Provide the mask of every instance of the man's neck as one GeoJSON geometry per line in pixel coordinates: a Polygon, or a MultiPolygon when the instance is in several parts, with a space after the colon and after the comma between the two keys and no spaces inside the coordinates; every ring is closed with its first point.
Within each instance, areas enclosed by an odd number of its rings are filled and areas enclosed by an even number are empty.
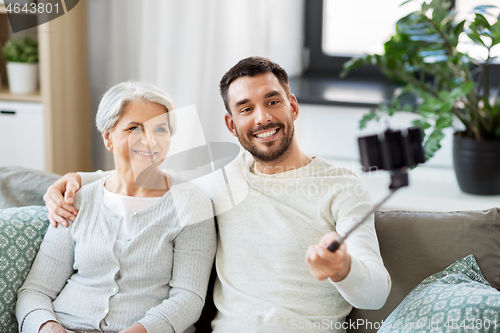
{"type": "Polygon", "coordinates": [[[265,162],[259,160],[254,157],[255,163],[255,169],[259,172],[265,174],[275,174],[284,172],[300,168],[309,164],[312,160],[312,158],[303,153],[298,146],[298,144],[294,143],[290,147],[283,155],[276,159],[272,161],[265,162]]]}

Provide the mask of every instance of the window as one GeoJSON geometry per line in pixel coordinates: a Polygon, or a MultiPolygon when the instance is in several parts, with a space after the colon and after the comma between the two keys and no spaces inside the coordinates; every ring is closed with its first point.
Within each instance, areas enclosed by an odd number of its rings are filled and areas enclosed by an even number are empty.
{"type": "Polygon", "coordinates": [[[329,0],[323,0],[323,9],[322,49],[325,54],[333,56],[339,55],[346,56],[353,56],[365,53],[383,53],[383,45],[395,32],[395,25],[398,19],[416,10],[420,7],[417,3],[409,3],[404,6],[400,6],[403,0],[353,0],[349,1],[329,0]]]}
{"type": "MultiPolygon", "coordinates": [[[[354,56],[366,53],[383,53],[383,45],[395,31],[395,22],[404,15],[416,10],[421,6],[417,3],[410,3],[400,6],[403,0],[306,0],[306,45],[309,51],[309,61],[308,68],[310,73],[327,73],[336,77],[342,69],[343,64],[354,56]]],[[[453,4],[458,12],[457,19],[473,18],[472,9],[477,6],[496,2],[496,0],[454,0],[453,4]]],[[[374,67],[364,67],[349,76],[360,75],[365,77],[369,76],[382,79],[383,75],[374,67]]],[[[467,37],[463,36],[459,50],[464,51],[474,48],[470,43],[466,43],[467,37]]],[[[492,54],[500,57],[500,44],[492,48],[492,54]]],[[[485,55],[473,50],[469,51],[472,56],[484,59],[485,55]]]]}

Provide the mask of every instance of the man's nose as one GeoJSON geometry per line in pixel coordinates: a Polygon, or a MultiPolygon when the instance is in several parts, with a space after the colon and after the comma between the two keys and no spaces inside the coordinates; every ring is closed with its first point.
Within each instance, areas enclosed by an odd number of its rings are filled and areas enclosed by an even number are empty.
{"type": "Polygon", "coordinates": [[[272,118],[270,114],[268,112],[264,107],[258,106],[255,110],[255,123],[257,124],[261,124],[270,122],[272,118]]]}

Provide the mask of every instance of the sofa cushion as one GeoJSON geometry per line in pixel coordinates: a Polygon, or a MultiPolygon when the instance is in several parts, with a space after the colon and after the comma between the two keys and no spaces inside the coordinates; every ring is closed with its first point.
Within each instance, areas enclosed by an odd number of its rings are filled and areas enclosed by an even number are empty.
{"type": "Polygon", "coordinates": [[[495,332],[500,328],[500,292],[490,286],[481,273],[473,254],[457,261],[442,271],[432,275],[419,284],[387,318],[378,333],[385,333],[399,331],[409,332],[436,331],[460,331],[495,332]]]}
{"type": "MultiPolygon", "coordinates": [[[[470,254],[474,255],[486,280],[496,289],[500,289],[500,208],[494,208],[484,211],[440,212],[376,212],[375,217],[375,226],[380,246],[381,254],[392,280],[392,288],[386,304],[378,311],[354,309],[348,317],[351,322],[355,322],[359,319],[373,323],[380,322],[387,317],[416,286],[427,277],[442,270],[457,260],[470,254]]],[[[368,327],[364,332],[375,332],[376,329],[368,327]]]]}
{"type": "Polygon", "coordinates": [[[15,207],[35,205],[44,205],[43,196],[50,185],[60,178],[60,176],[52,173],[18,167],[0,167],[0,209],[15,207]]]}
{"type": "Polygon", "coordinates": [[[28,207],[12,208],[0,210],[0,332],[17,332],[18,328],[15,313],[15,309],[17,298],[17,291],[23,283],[30,269],[49,224],[47,217],[47,209],[43,206],[26,206],[28,207]]]}

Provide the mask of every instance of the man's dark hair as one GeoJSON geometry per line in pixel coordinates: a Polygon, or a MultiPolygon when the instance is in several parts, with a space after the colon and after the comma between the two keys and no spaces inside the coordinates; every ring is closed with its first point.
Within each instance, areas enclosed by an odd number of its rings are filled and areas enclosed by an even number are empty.
{"type": "Polygon", "coordinates": [[[285,91],[289,99],[290,95],[289,80],[287,73],[282,67],[266,58],[262,57],[248,57],[240,61],[227,72],[222,78],[220,82],[220,93],[227,111],[231,114],[230,107],[228,103],[228,90],[231,83],[239,77],[248,76],[252,77],[260,74],[264,74],[270,72],[274,74],[285,91]]]}

